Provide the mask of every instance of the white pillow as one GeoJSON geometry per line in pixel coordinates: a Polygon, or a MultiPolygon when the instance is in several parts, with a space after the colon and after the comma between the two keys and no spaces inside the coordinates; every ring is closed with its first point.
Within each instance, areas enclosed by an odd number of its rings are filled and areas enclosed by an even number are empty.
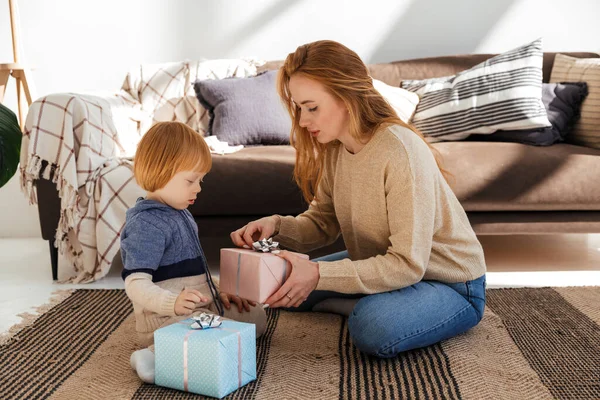
{"type": "Polygon", "coordinates": [[[394,87],[376,79],[373,79],[373,87],[383,96],[396,112],[401,120],[408,124],[413,115],[419,102],[419,98],[418,94],[409,91],[398,87],[394,87]]]}

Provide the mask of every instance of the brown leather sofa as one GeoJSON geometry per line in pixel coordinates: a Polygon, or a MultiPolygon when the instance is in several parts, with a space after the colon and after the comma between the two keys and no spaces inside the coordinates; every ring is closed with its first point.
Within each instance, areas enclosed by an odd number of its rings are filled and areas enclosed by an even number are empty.
{"type": "MultiPolygon", "coordinates": [[[[466,211],[477,234],[572,233],[600,233],[600,150],[566,144],[558,144],[547,147],[535,147],[515,143],[460,141],[438,143],[434,145],[442,154],[445,168],[453,175],[451,185],[466,211]]],[[[306,206],[292,177],[295,158],[294,149],[289,146],[261,146],[246,148],[237,153],[224,156],[214,156],[212,171],[204,178],[203,192],[190,210],[198,223],[200,238],[211,266],[218,266],[219,248],[230,246],[229,233],[254,219],[275,213],[295,215],[305,210],[306,206]]],[[[403,79],[420,79],[450,75],[469,68],[493,56],[489,54],[427,58],[370,65],[371,76],[397,87],[403,79]]],[[[37,182],[41,229],[43,238],[49,240],[54,276],[56,280],[57,251],[52,244],[59,217],[59,201],[55,185],[45,179],[37,182]]],[[[544,82],[548,82],[555,53],[544,53],[544,82]]],[[[313,257],[344,248],[341,239],[333,245],[311,253],[313,257]]],[[[600,57],[593,53],[563,53],[578,57],[600,57]]],[[[264,67],[268,69],[278,68],[281,62],[270,62],[264,67]]]]}

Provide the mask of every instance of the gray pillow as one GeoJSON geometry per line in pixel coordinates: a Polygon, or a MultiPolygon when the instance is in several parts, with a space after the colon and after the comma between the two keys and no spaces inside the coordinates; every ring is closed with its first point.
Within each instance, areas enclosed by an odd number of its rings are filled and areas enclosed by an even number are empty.
{"type": "Polygon", "coordinates": [[[581,105],[588,93],[587,85],[584,81],[574,83],[544,83],[542,86],[542,101],[546,110],[548,118],[552,126],[544,128],[525,130],[498,131],[488,135],[473,135],[469,136],[468,140],[482,141],[500,141],[517,142],[530,145],[545,146],[564,141],[575,123],[579,118],[581,105]]]}
{"type": "Polygon", "coordinates": [[[276,89],[276,77],[277,71],[269,71],[255,77],[239,78],[230,78],[218,80],[200,80],[193,83],[196,95],[202,106],[209,111],[210,119],[208,134],[216,136],[219,140],[224,141],[232,145],[270,145],[289,144],[289,136],[291,128],[291,120],[281,101],[276,89]]]}

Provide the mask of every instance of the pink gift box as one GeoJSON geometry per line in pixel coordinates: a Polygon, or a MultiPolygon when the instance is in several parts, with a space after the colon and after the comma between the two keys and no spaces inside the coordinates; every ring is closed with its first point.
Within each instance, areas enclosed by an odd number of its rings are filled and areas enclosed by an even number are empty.
{"type": "MultiPolygon", "coordinates": [[[[262,303],[278,290],[290,275],[292,267],[288,261],[274,254],[236,248],[225,248],[220,251],[220,291],[238,296],[245,299],[262,303]]],[[[308,255],[297,253],[292,253],[308,260],[308,255]]]]}

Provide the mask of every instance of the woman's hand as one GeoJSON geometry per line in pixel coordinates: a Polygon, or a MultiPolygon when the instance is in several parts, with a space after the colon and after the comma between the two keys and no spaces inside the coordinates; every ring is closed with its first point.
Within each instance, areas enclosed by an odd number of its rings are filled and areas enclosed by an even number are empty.
{"type": "Polygon", "coordinates": [[[210,300],[200,292],[197,290],[184,288],[180,293],[177,298],[175,302],[174,309],[175,314],[179,316],[184,315],[189,315],[193,313],[198,303],[206,303],[210,300]]]}
{"type": "Polygon", "coordinates": [[[253,243],[261,239],[271,238],[279,230],[280,218],[279,216],[272,216],[266,217],[251,222],[239,229],[231,233],[230,236],[232,241],[236,246],[241,247],[251,248],[253,243]]]}
{"type": "Polygon", "coordinates": [[[231,308],[231,303],[235,303],[237,306],[239,312],[242,313],[244,310],[248,312],[250,311],[250,306],[255,307],[257,302],[250,301],[231,294],[220,292],[220,298],[225,308],[228,310],[231,308]]]}
{"type": "Polygon", "coordinates": [[[292,266],[292,271],[289,277],[279,290],[272,295],[264,302],[272,308],[283,307],[297,307],[305,301],[309,295],[316,287],[320,277],[318,263],[310,261],[284,250],[277,255],[289,261],[292,266]]]}

